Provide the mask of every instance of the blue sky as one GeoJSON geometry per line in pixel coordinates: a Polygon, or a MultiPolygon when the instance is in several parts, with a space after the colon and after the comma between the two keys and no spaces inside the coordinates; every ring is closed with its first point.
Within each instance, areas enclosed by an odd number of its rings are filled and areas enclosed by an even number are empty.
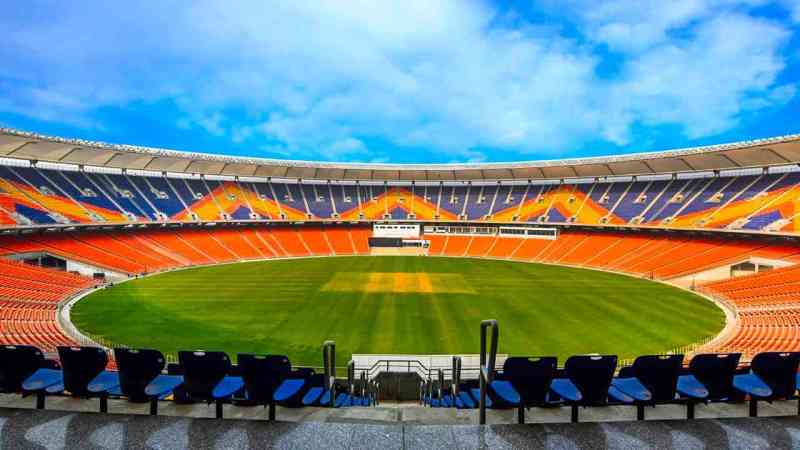
{"type": "Polygon", "coordinates": [[[280,158],[370,162],[508,161],[603,155],[711,144],[800,132],[800,0],[653,0],[628,1],[562,0],[480,2],[467,0],[337,1],[196,0],[192,1],[9,1],[0,17],[3,40],[0,52],[0,125],[44,133],[112,142],[219,153],[280,158]]]}

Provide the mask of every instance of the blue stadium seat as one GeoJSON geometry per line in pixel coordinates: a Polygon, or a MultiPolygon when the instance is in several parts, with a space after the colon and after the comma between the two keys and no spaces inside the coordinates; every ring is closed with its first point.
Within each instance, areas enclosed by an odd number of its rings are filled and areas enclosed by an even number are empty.
{"type": "Polygon", "coordinates": [[[41,350],[33,346],[21,345],[2,345],[0,348],[0,393],[19,393],[23,391],[22,383],[38,370],[46,367],[46,361],[41,350]]]}
{"type": "Polygon", "coordinates": [[[632,403],[635,399],[616,391],[610,392],[611,384],[617,363],[617,356],[611,355],[582,355],[570,357],[566,362],[564,369],[564,377],[554,379],[551,384],[551,389],[567,403],[572,408],[571,415],[571,422],[578,422],[578,406],[593,406],[608,404],[609,394],[613,394],[613,400],[622,403],[632,403]]]}
{"type": "Polygon", "coordinates": [[[302,400],[304,396],[307,385],[307,381],[315,374],[314,370],[310,368],[295,368],[289,372],[284,380],[276,390],[273,396],[274,401],[280,405],[294,407],[302,406],[302,400]]]}
{"type": "Polygon", "coordinates": [[[88,390],[94,394],[121,397],[126,397],[129,401],[136,402],[150,401],[150,415],[157,415],[158,401],[171,394],[172,390],[163,391],[154,396],[148,395],[147,388],[156,381],[161,388],[166,384],[179,384],[183,381],[178,377],[162,374],[166,362],[164,356],[160,351],[149,349],[136,349],[118,348],[114,350],[115,358],[118,368],[117,372],[103,372],[89,384],[88,390]]]}
{"type": "Polygon", "coordinates": [[[535,406],[543,406],[549,403],[549,394],[552,381],[556,374],[557,368],[557,357],[509,357],[504,363],[502,373],[497,375],[488,386],[496,407],[516,407],[518,411],[518,423],[524,423],[524,409],[535,406]]]}
{"type": "Polygon", "coordinates": [[[683,355],[645,355],[637,358],[631,366],[621,369],[618,377],[612,381],[612,389],[616,389],[634,398],[637,406],[637,420],[645,420],[644,406],[675,402],[678,379],[682,368],[683,355]]]}
{"type": "MultiPolygon", "coordinates": [[[[480,399],[480,389],[478,385],[478,381],[473,383],[469,383],[470,387],[468,391],[471,397],[474,401],[477,407],[480,399]]],[[[486,408],[493,408],[494,406],[490,396],[486,396],[486,408]]]]}
{"type": "Polygon", "coordinates": [[[689,367],[689,374],[681,375],[678,380],[677,391],[686,399],[687,409],[687,418],[694,418],[694,406],[698,401],[711,402],[726,402],[738,400],[739,396],[733,386],[733,378],[738,366],[741,354],[737,353],[722,353],[720,354],[700,354],[693,357],[689,367]]]}
{"type": "Polygon", "coordinates": [[[284,355],[270,355],[238,354],[238,364],[245,386],[245,399],[269,408],[269,420],[275,420],[275,409],[276,403],[288,403],[304,394],[307,389],[306,384],[311,375],[306,371],[292,371],[290,359],[284,355]]]}
{"type": "MultiPolygon", "coordinates": [[[[232,366],[230,359],[224,352],[180,351],[178,355],[180,366],[183,371],[182,383],[179,385],[181,390],[191,400],[214,402],[216,406],[216,418],[223,418],[223,402],[229,399],[244,387],[244,382],[241,377],[228,375],[232,366]]],[[[156,390],[150,390],[150,395],[157,395],[156,390]]]]}
{"type": "MultiPolygon", "coordinates": [[[[44,396],[65,393],[77,397],[89,398],[95,394],[88,389],[89,384],[96,378],[104,372],[109,358],[103,349],[96,347],[65,347],[61,346],[57,348],[62,369],[58,370],[50,369],[39,369],[23,382],[23,390],[36,393],[37,397],[37,408],[44,408],[44,396]]],[[[107,412],[107,395],[100,394],[100,412],[107,412]]]]}
{"type": "Polygon", "coordinates": [[[736,375],[734,377],[733,384],[735,388],[749,396],[749,414],[752,418],[757,416],[757,401],[762,400],[785,400],[796,398],[798,370],[800,363],[800,352],[765,352],[757,354],[752,360],[749,373],[736,375]]]}
{"type": "Polygon", "coordinates": [[[303,397],[302,402],[303,406],[314,406],[327,405],[330,400],[330,394],[325,385],[325,374],[313,374],[307,381],[307,389],[303,397]]]}

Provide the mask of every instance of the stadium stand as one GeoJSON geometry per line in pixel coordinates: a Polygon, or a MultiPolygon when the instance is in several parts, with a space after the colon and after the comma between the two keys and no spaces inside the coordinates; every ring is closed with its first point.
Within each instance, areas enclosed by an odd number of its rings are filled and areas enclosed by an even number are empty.
{"type": "Polygon", "coordinates": [[[529,185],[521,195],[522,187],[497,185],[452,186],[417,188],[364,186],[362,190],[324,184],[268,183],[175,178],[64,171],[26,167],[0,167],[3,217],[7,224],[26,225],[183,221],[257,220],[261,219],[316,220],[348,219],[379,220],[389,219],[455,220],[587,225],[630,225],[680,229],[716,229],[791,232],[797,231],[793,201],[800,189],[800,173],[729,176],[697,179],[641,182],[625,181],[615,182],[599,181],[583,184],[529,185]]]}
{"type": "MultiPolygon", "coordinates": [[[[189,266],[280,257],[368,254],[369,228],[360,226],[293,227],[280,226],[233,227],[150,229],[32,234],[23,238],[13,235],[0,236],[0,255],[24,252],[43,252],[130,275],[137,275],[189,266]]],[[[564,231],[557,240],[525,239],[487,235],[427,235],[430,255],[485,257],[602,269],[661,280],[672,280],[726,265],[731,265],[754,258],[778,260],[794,265],[800,260],[800,245],[752,239],[731,240],[724,237],[601,231],[564,231]]],[[[702,292],[725,301],[737,310],[738,323],[729,343],[717,348],[725,350],[734,349],[749,356],[760,350],[800,348],[800,326],[795,318],[800,316],[800,306],[794,299],[800,285],[800,271],[792,266],[756,275],[695,286],[702,292]]],[[[0,267],[0,287],[3,298],[27,302],[50,302],[54,305],[76,293],[76,289],[41,281],[34,274],[25,279],[5,273],[21,265],[9,262],[0,267]]],[[[41,324],[41,331],[31,330],[30,335],[46,337],[47,348],[64,341],[53,337],[52,330],[41,324]]],[[[16,333],[33,326],[15,321],[4,326],[4,333],[16,333]]],[[[91,284],[89,280],[79,278],[81,288],[91,284]]],[[[36,274],[54,272],[30,268],[36,274]]]]}
{"type": "MultiPolygon", "coordinates": [[[[580,355],[569,357],[562,369],[557,366],[557,357],[508,357],[499,369],[496,365],[499,334],[493,334],[490,347],[486,346],[486,330],[482,327],[482,349],[478,388],[470,381],[462,382],[460,359],[455,357],[450,379],[445,379],[442,369],[437,371],[438,379],[421,386],[423,403],[434,408],[480,408],[480,423],[485,423],[486,409],[517,409],[517,423],[525,423],[525,410],[531,407],[570,407],[572,422],[579,421],[579,408],[618,405],[635,406],[638,420],[645,420],[645,407],[675,403],[685,405],[687,419],[694,419],[695,404],[714,402],[736,403],[748,400],[750,417],[758,416],[758,401],[780,401],[797,399],[797,376],[800,352],[759,352],[749,364],[740,365],[740,353],[710,353],[694,355],[687,366],[682,367],[684,355],[644,355],[617,371],[618,359],[613,355],[580,355]]],[[[38,409],[44,409],[47,396],[60,395],[100,399],[100,412],[108,412],[108,398],[124,398],[134,402],[150,402],[150,415],[157,415],[159,402],[173,396],[184,402],[198,401],[215,403],[216,417],[223,418],[223,404],[262,405],[269,408],[269,420],[275,420],[275,406],[328,406],[337,408],[375,405],[375,383],[367,379],[364,371],[357,379],[352,361],[348,366],[347,380],[333,384],[332,365],[325,363],[324,372],[319,374],[308,368],[294,368],[285,355],[238,354],[236,366],[224,352],[180,351],[178,364],[165,374],[165,357],[158,350],[117,348],[113,352],[119,364],[112,370],[107,369],[108,353],[99,347],[58,346],[58,361],[45,359],[43,352],[31,345],[0,345],[0,392],[9,393],[36,394],[38,409]]]]}
{"type": "Polygon", "coordinates": [[[216,418],[223,418],[223,404],[235,402],[242,406],[262,405],[269,408],[269,420],[275,420],[277,405],[293,407],[314,405],[336,407],[371,406],[375,405],[375,384],[363,374],[356,380],[354,365],[349,363],[347,380],[334,384],[335,345],[329,340],[323,346],[326,350],[322,373],[317,374],[311,368],[293,368],[289,358],[284,355],[238,354],[236,366],[225,352],[191,351],[179,351],[179,362],[169,369],[163,354],[157,350],[145,349],[115,348],[113,354],[118,364],[108,368],[109,354],[103,348],[87,346],[57,346],[58,360],[46,360],[43,352],[33,345],[0,345],[0,393],[35,394],[37,409],[45,409],[46,397],[66,395],[81,398],[100,398],[100,412],[108,412],[108,398],[123,398],[133,402],[150,402],[150,415],[157,415],[159,401],[174,397],[184,403],[197,401],[215,403],[216,418]]]}
{"type": "Polygon", "coordinates": [[[708,353],[693,355],[687,367],[682,367],[685,355],[647,355],[636,358],[632,364],[615,371],[618,361],[615,355],[580,355],[569,357],[562,369],[558,369],[556,357],[508,357],[500,370],[496,368],[499,335],[497,320],[486,320],[481,325],[481,353],[480,388],[477,400],[480,409],[479,422],[486,424],[486,407],[518,409],[518,423],[525,423],[525,409],[534,406],[552,406],[563,405],[571,407],[571,422],[578,422],[580,406],[634,405],[637,410],[637,420],[645,420],[645,406],[673,403],[685,404],[687,419],[694,419],[696,403],[749,401],[749,416],[758,416],[758,401],[790,400],[797,399],[797,383],[800,352],[764,352],[756,354],[751,363],[740,366],[740,353],[708,353]]]}
{"type": "Polygon", "coordinates": [[[57,303],[97,284],[94,280],[80,276],[13,261],[0,259],[0,344],[25,344],[38,346],[51,353],[59,345],[71,345],[76,342],[61,331],[56,319],[57,303]]]}

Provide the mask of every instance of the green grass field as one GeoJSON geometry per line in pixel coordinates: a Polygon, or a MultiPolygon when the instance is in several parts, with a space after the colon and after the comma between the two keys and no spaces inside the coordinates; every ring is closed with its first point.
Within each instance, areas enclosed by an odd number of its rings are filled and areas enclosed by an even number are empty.
{"type": "Polygon", "coordinates": [[[494,317],[500,324],[500,353],[523,355],[558,355],[561,360],[569,355],[592,352],[618,354],[621,358],[662,351],[701,340],[718,332],[725,322],[722,312],[709,301],[679,289],[649,281],[597,271],[504,261],[426,257],[334,257],[307,259],[266,261],[182,270],[132,281],[89,295],[72,309],[72,321],[84,332],[118,344],[156,348],[168,353],[182,349],[224,350],[233,356],[238,352],[287,353],[295,364],[320,366],[320,344],[327,339],[336,340],[338,361],[348,361],[351,353],[408,354],[479,353],[479,321],[494,317]]]}

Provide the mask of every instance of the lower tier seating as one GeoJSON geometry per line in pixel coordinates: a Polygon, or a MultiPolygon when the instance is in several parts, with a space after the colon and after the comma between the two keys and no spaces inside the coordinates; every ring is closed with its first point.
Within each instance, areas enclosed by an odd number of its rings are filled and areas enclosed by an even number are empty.
{"type": "MultiPolygon", "coordinates": [[[[738,313],[739,320],[729,340],[716,344],[718,350],[739,351],[747,355],[770,349],[800,349],[800,325],[796,319],[800,312],[800,266],[794,266],[800,259],[800,246],[793,243],[669,234],[578,231],[566,230],[555,240],[489,236],[427,235],[430,255],[480,257],[567,265],[607,270],[655,279],[668,280],[757,257],[781,260],[793,266],[697,287],[705,293],[726,300],[738,313]]],[[[146,229],[115,231],[0,236],[0,256],[23,252],[46,252],[131,275],[190,266],[269,258],[367,254],[370,226],[262,226],[245,227],[146,229]]],[[[10,261],[0,262],[0,337],[6,342],[23,340],[50,349],[70,341],[55,328],[55,308],[59,302],[92,285],[92,280],[72,274],[37,268],[10,261]]]]}
{"type": "MultiPolygon", "coordinates": [[[[800,245],[749,240],[632,233],[565,231],[556,240],[522,239],[508,237],[432,235],[426,238],[431,241],[429,254],[439,256],[472,256],[568,265],[615,271],[653,279],[668,280],[743,261],[751,257],[777,259],[792,264],[800,262],[800,245]]],[[[731,335],[721,342],[716,342],[708,350],[742,352],[746,359],[761,351],[800,350],[800,265],[784,268],[696,287],[702,292],[727,301],[738,313],[738,320],[731,335]]]]}
{"type": "MultiPolygon", "coordinates": [[[[278,257],[322,255],[348,255],[368,252],[367,240],[371,233],[368,229],[337,228],[333,230],[284,228],[277,230],[266,228],[223,228],[214,230],[194,229],[123,231],[82,233],[44,234],[32,237],[0,236],[0,256],[24,252],[45,252],[104,268],[124,274],[133,275],[188,266],[278,257]]],[[[42,268],[0,258],[0,344],[19,344],[34,345],[49,353],[54,352],[57,346],[76,345],[75,341],[61,331],[56,321],[57,305],[83,290],[98,284],[95,280],[70,273],[42,268]]]]}
{"type": "Polygon", "coordinates": [[[97,283],[92,279],[64,272],[43,268],[0,258],[0,344],[14,343],[36,345],[48,351],[53,351],[57,345],[74,345],[75,341],[63,334],[56,322],[57,303],[97,283]]]}

